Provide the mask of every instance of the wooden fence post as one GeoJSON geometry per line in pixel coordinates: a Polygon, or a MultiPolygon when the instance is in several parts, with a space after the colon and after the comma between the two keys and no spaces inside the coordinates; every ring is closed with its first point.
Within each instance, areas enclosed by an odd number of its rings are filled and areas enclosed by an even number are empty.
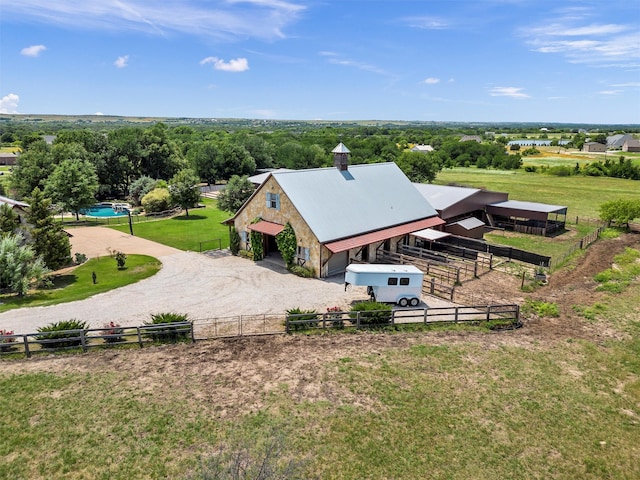
{"type": "Polygon", "coordinates": [[[24,350],[25,352],[26,358],[30,358],[31,357],[31,353],[29,347],[28,337],[27,335],[23,335],[24,350]]]}
{"type": "Polygon", "coordinates": [[[138,340],[139,346],[140,344],[140,348],[143,348],[143,344],[142,340],[140,327],[136,327],[137,334],[138,340]]]}
{"type": "Polygon", "coordinates": [[[83,352],[87,353],[87,348],[85,330],[81,330],[80,333],[80,339],[83,352]]]}

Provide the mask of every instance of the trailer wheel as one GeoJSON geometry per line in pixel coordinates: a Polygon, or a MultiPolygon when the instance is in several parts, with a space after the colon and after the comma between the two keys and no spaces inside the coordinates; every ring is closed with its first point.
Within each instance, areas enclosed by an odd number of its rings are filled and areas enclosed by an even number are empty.
{"type": "Polygon", "coordinates": [[[408,299],[404,297],[398,301],[399,306],[402,307],[407,307],[408,303],[408,299]]]}
{"type": "Polygon", "coordinates": [[[413,307],[417,306],[419,303],[420,302],[418,298],[412,298],[410,301],[410,305],[413,307]]]}

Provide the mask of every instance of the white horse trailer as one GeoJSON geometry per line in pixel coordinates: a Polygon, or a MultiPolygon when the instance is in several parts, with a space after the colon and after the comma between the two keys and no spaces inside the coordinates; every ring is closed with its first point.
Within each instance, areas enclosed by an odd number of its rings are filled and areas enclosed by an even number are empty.
{"type": "Polygon", "coordinates": [[[378,264],[351,264],[346,267],[345,278],[345,283],[358,286],[367,286],[367,293],[376,301],[386,303],[396,303],[402,307],[409,305],[416,306],[420,303],[424,273],[413,265],[378,264]]]}

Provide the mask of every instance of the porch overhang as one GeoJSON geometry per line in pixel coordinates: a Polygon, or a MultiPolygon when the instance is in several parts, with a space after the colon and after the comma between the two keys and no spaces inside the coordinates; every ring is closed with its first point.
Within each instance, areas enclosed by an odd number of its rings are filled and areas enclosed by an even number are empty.
{"type": "Polygon", "coordinates": [[[333,253],[338,253],[352,249],[398,236],[405,235],[413,232],[440,225],[446,223],[440,218],[436,216],[428,218],[368,233],[330,242],[323,244],[333,253]]]}
{"type": "Polygon", "coordinates": [[[269,235],[274,236],[278,234],[283,231],[284,225],[277,224],[272,222],[261,220],[254,224],[248,225],[247,229],[257,232],[269,235]]]}

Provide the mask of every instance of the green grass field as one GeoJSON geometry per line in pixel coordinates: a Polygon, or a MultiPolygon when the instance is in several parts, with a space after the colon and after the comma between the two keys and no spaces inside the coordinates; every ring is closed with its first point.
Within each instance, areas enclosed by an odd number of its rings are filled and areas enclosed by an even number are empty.
{"type": "Polygon", "coordinates": [[[157,273],[161,267],[161,263],[155,258],[144,255],[127,255],[126,269],[118,270],[115,259],[108,257],[102,257],[89,260],[68,273],[57,275],[52,278],[53,284],[51,288],[36,290],[21,298],[14,295],[4,294],[0,295],[0,312],[16,308],[44,306],[84,299],[96,294],[134,283],[157,273]],[[92,272],[96,273],[97,283],[93,285],[92,272]]]}
{"type": "MultiPolygon", "coordinates": [[[[205,199],[203,208],[189,210],[189,217],[184,214],[168,219],[135,223],[133,227],[134,235],[186,251],[199,251],[202,242],[203,250],[217,249],[219,245],[216,239],[220,240],[222,249],[228,247],[229,241],[228,227],[220,223],[232,216],[227,212],[223,212],[217,209],[215,201],[205,199]]],[[[122,232],[129,233],[128,223],[111,227],[122,232]]]]}
{"type": "Polygon", "coordinates": [[[619,198],[640,198],[640,181],[601,177],[590,177],[582,176],[560,177],[535,173],[528,173],[523,171],[483,170],[472,168],[455,168],[443,170],[438,173],[435,183],[446,185],[454,184],[509,193],[509,199],[516,200],[538,202],[568,207],[567,221],[575,222],[576,217],[582,218],[595,219],[599,217],[599,206],[604,202],[619,198]]]}
{"type": "MultiPolygon", "coordinates": [[[[639,307],[640,287],[637,283],[623,295],[611,296],[606,311],[593,328],[615,329],[618,334],[595,341],[572,339],[543,342],[519,336],[512,342],[509,333],[470,337],[425,334],[410,346],[387,348],[368,344],[372,334],[363,334],[362,347],[333,361],[315,365],[313,372],[299,373],[305,383],[280,383],[277,387],[253,393],[261,407],[238,414],[219,408],[215,390],[208,381],[242,385],[240,377],[194,375],[183,383],[180,365],[166,364],[163,378],[140,379],[141,371],[97,368],[85,373],[0,373],[0,408],[4,415],[0,427],[0,478],[43,479],[233,478],[192,474],[212,452],[224,447],[239,455],[257,454],[261,443],[277,432],[284,442],[278,457],[306,459],[295,478],[352,479],[374,478],[521,479],[539,478],[596,480],[640,478],[638,431],[640,423],[640,340],[639,307]],[[305,384],[321,390],[305,400],[298,399],[305,384]]],[[[196,358],[185,350],[184,365],[200,360],[205,350],[199,350],[196,358]]]]}

